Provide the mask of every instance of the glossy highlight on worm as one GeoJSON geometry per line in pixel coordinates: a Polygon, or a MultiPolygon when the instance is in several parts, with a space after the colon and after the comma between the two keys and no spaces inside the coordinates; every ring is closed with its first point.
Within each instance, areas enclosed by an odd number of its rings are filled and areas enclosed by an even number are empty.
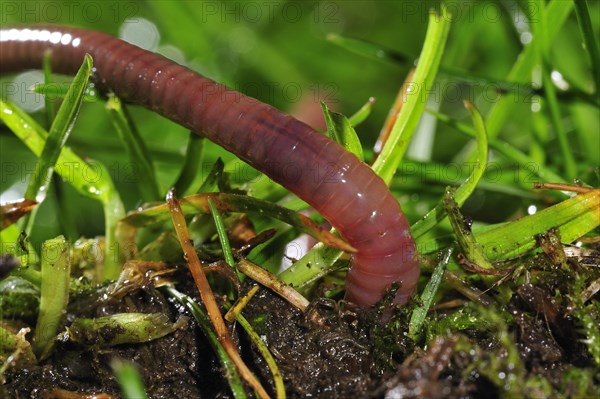
{"type": "Polygon", "coordinates": [[[324,216],[357,251],[353,256],[346,282],[346,298],[363,307],[373,306],[393,283],[401,283],[395,302],[404,304],[415,289],[420,271],[417,261],[416,247],[407,222],[398,203],[382,180],[365,164],[338,144],[301,122],[271,106],[221,85],[165,58],[101,32],[55,26],[0,29],[0,74],[41,67],[45,50],[51,49],[52,68],[54,72],[70,74],[77,72],[86,52],[92,56],[95,67],[95,83],[100,90],[113,92],[124,100],[146,107],[199,134],[220,145],[302,198],[324,216]]]}

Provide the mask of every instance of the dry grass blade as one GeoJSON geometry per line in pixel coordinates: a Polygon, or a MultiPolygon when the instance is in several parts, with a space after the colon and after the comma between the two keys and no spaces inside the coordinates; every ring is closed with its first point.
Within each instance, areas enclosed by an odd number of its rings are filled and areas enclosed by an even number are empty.
{"type": "Polygon", "coordinates": [[[252,279],[269,288],[286,300],[301,311],[304,312],[309,305],[309,301],[294,289],[274,275],[261,267],[245,259],[241,259],[238,265],[238,269],[252,279]]]}
{"type": "Polygon", "coordinates": [[[219,341],[226,351],[238,370],[243,379],[254,389],[260,398],[269,398],[269,396],[260,383],[248,368],[241,358],[232,340],[219,309],[211,288],[203,271],[201,263],[191,241],[183,213],[178,200],[175,196],[174,190],[170,190],[167,196],[167,203],[169,207],[174,227],[195,282],[198,288],[200,295],[213,325],[219,341]]]}

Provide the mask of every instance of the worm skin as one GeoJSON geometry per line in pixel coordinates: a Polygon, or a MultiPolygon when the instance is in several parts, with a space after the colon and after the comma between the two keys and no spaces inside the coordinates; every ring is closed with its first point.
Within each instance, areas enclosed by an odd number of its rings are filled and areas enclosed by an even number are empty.
{"type": "Polygon", "coordinates": [[[227,88],[165,58],[100,32],[56,26],[0,29],[0,74],[27,69],[40,68],[45,50],[51,49],[53,71],[72,75],[78,70],[87,52],[94,58],[95,82],[99,89],[113,92],[123,99],[150,109],[222,146],[294,193],[319,211],[357,251],[353,256],[346,282],[346,298],[362,307],[373,305],[393,283],[401,283],[395,303],[405,303],[414,291],[420,273],[414,240],[411,236],[408,223],[398,203],[385,184],[369,167],[339,145],[305,124],[271,106],[227,88]]]}

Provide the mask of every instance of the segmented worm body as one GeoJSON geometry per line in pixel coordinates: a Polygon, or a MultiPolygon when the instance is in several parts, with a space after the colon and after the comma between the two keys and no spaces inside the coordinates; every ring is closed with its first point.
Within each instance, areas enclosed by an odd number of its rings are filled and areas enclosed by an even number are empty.
{"type": "Polygon", "coordinates": [[[369,167],[339,145],[305,124],[271,106],[227,88],[161,56],[134,46],[104,33],[72,28],[50,26],[0,30],[0,73],[41,67],[44,53],[48,49],[52,50],[52,67],[55,72],[71,74],[77,71],[87,52],[94,58],[95,82],[99,89],[112,92],[130,102],[144,106],[174,121],[222,146],[281,184],[307,202],[323,215],[357,251],[353,256],[346,282],[347,298],[365,308],[375,303],[392,283],[401,283],[396,299],[396,303],[405,303],[415,288],[419,274],[414,241],[411,236],[408,223],[398,203],[385,184],[369,167]]]}

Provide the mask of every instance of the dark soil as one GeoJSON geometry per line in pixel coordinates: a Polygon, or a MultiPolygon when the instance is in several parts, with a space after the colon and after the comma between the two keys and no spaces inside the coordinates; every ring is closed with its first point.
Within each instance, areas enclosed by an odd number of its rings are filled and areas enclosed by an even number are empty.
{"type": "MultiPolygon", "coordinates": [[[[554,289],[562,283],[556,280],[565,272],[551,265],[547,266],[537,258],[540,274],[529,283],[520,285],[504,309],[490,309],[469,303],[457,309],[441,310],[431,316],[427,333],[428,346],[407,338],[407,318],[410,313],[410,306],[398,312],[384,325],[379,315],[356,312],[350,304],[324,299],[314,302],[304,314],[262,287],[244,309],[244,315],[268,346],[282,374],[289,398],[441,398],[552,397],[593,397],[598,391],[600,373],[582,340],[581,328],[564,303],[556,300],[554,289]]],[[[0,396],[11,398],[67,398],[88,396],[64,396],[66,391],[90,394],[109,394],[120,398],[120,391],[110,364],[115,357],[133,362],[141,372],[150,398],[230,398],[232,394],[213,351],[192,317],[165,296],[165,292],[150,285],[136,290],[113,302],[100,302],[98,294],[82,296],[71,302],[67,325],[76,317],[94,317],[123,312],[166,313],[173,322],[184,315],[189,318],[184,327],[151,342],[110,347],[85,347],[67,340],[59,341],[53,355],[38,366],[20,370],[0,390],[0,396]]],[[[233,335],[246,362],[274,397],[271,375],[263,359],[238,326],[232,326],[233,335]]],[[[191,278],[184,275],[179,276],[177,288],[198,300],[191,278]]],[[[447,294],[449,301],[457,298],[455,294],[447,294]]]]}

